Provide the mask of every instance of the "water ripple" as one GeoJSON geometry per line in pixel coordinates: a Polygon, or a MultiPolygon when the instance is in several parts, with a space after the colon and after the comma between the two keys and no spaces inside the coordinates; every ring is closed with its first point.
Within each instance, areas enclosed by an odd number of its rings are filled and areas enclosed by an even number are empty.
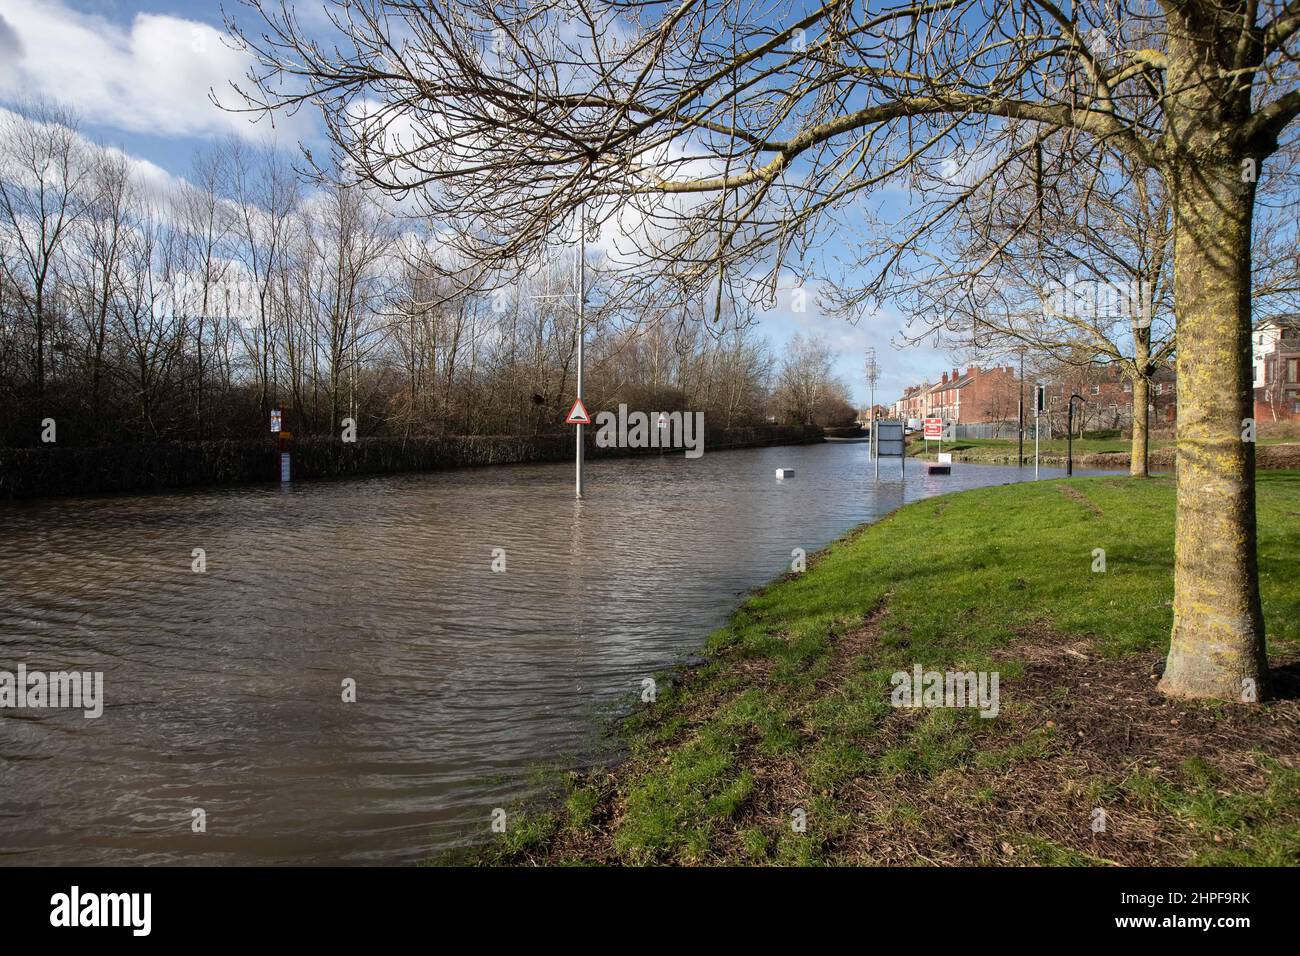
{"type": "Polygon", "coordinates": [[[874,482],[863,444],[770,449],[589,463],[587,501],[571,500],[571,465],[519,466],[277,487],[225,488],[172,494],[13,504],[0,508],[0,669],[104,671],[106,707],[98,721],[67,711],[0,711],[0,861],[11,863],[392,863],[416,861],[487,829],[491,811],[532,791],[530,770],[540,763],[580,764],[592,755],[599,716],[639,692],[640,680],[694,651],[750,589],[787,569],[795,546],[812,552],[854,525],[929,494],[1028,477],[1014,468],[958,466],[951,478],[910,477],[874,482]],[[207,833],[190,832],[195,807],[207,812],[207,833]],[[507,572],[491,572],[494,548],[506,549],[507,572]],[[344,678],[356,681],[357,703],[339,699],[344,678]],[[206,551],[206,574],[190,570],[195,547],[206,551]],[[776,482],[777,466],[796,468],[794,480],[776,482]]]}

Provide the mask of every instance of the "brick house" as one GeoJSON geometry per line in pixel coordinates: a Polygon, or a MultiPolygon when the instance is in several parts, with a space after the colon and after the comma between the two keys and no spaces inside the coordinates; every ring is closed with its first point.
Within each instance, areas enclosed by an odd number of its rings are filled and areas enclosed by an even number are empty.
{"type": "MultiPolygon", "coordinates": [[[[1076,424],[1084,430],[1101,429],[1126,429],[1131,427],[1133,419],[1133,384],[1131,379],[1112,366],[1093,366],[1073,370],[1047,387],[1047,404],[1054,428],[1062,428],[1066,420],[1067,401],[1070,394],[1077,393],[1086,401],[1083,406],[1075,405],[1076,424]]],[[[1153,374],[1148,397],[1149,428],[1171,427],[1176,421],[1177,410],[1176,375],[1172,369],[1160,368],[1153,374]]]]}
{"type": "Polygon", "coordinates": [[[901,397],[890,406],[890,413],[892,417],[904,420],[925,418],[928,413],[927,394],[931,385],[927,382],[921,384],[906,387],[901,397]]]}
{"type": "Polygon", "coordinates": [[[943,373],[940,381],[926,391],[926,416],[942,418],[946,422],[966,424],[1014,421],[1018,415],[1019,381],[1013,368],[1009,366],[989,369],[967,368],[964,374],[958,369],[943,373]]]}
{"type": "Polygon", "coordinates": [[[961,410],[961,391],[969,383],[969,379],[963,379],[958,373],[959,369],[953,369],[951,375],[947,372],[942,373],[940,381],[931,386],[925,396],[926,416],[941,418],[945,422],[958,421],[961,410]]]}
{"type": "MultiPolygon", "coordinates": [[[[942,417],[946,422],[966,424],[1016,422],[1021,385],[1013,366],[985,369],[970,367],[963,373],[959,368],[943,373],[938,383],[908,387],[891,408],[891,415],[902,418],[942,417]]],[[[1085,429],[1130,428],[1133,415],[1133,382],[1112,366],[1095,365],[1081,368],[1064,366],[1048,375],[1046,421],[1054,429],[1063,428],[1066,420],[1066,402],[1069,395],[1077,392],[1087,403],[1076,406],[1076,426],[1085,429]]],[[[1155,429],[1174,425],[1177,413],[1176,376],[1172,369],[1162,368],[1154,374],[1149,395],[1149,426],[1155,429]]],[[[1033,384],[1025,385],[1026,418],[1032,420],[1033,384]]]]}
{"type": "Polygon", "coordinates": [[[1255,323],[1252,334],[1254,405],[1254,416],[1257,421],[1276,421],[1300,418],[1300,315],[1293,314],[1260,320],[1255,323]]]}

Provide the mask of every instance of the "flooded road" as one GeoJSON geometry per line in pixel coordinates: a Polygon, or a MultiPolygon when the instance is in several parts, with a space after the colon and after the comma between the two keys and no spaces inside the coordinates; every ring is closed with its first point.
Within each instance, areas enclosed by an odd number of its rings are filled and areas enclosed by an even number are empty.
{"type": "Polygon", "coordinates": [[[958,464],[952,476],[928,478],[914,461],[900,484],[897,462],[885,461],[876,484],[864,444],[831,444],[589,462],[587,500],[572,500],[572,464],[514,466],[277,487],[236,487],[163,494],[0,505],[0,671],[103,671],[105,705],[98,720],[69,710],[0,709],[0,862],[11,864],[192,863],[408,863],[489,831],[491,811],[529,793],[537,765],[579,765],[597,754],[599,717],[639,693],[641,680],[696,650],[751,589],[788,569],[793,547],[811,552],[852,527],[918,498],[964,488],[1033,478],[1033,469],[958,464]],[[344,680],[355,680],[356,703],[341,700],[344,680]],[[194,549],[205,551],[206,572],[193,572],[194,549]],[[493,572],[494,549],[503,549],[505,571],[493,572]],[[793,467],[795,478],[775,481],[776,467],[793,467]],[[207,832],[191,830],[200,809],[207,832]]]}

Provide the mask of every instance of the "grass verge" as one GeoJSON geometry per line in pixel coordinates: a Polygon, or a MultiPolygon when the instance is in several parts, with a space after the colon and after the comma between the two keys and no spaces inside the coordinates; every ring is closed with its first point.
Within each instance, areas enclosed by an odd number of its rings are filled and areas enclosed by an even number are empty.
{"type": "Polygon", "coordinates": [[[1260,706],[1170,701],[1156,693],[1154,670],[1167,648],[1172,598],[1173,483],[1168,479],[1086,478],[979,489],[915,503],[832,544],[800,575],[787,576],[753,595],[709,641],[707,663],[675,675],[653,704],[639,706],[624,723],[626,756],[617,766],[569,776],[562,804],[512,812],[506,834],[479,855],[481,862],[516,864],[1300,864],[1300,561],[1300,472],[1272,472],[1259,475],[1259,557],[1264,608],[1280,698],[1260,706]],[[920,663],[927,670],[998,671],[1001,709],[992,719],[970,709],[892,708],[890,676],[920,663]]]}
{"type": "MultiPolygon", "coordinates": [[[[989,464],[1015,463],[1020,451],[1015,435],[1008,438],[986,439],[959,439],[942,443],[942,451],[952,454],[954,461],[989,464]]],[[[1072,450],[1076,466],[1110,469],[1128,468],[1132,443],[1127,439],[1074,439],[1072,450]]],[[[1291,432],[1274,429],[1271,434],[1262,434],[1257,440],[1257,467],[1261,469],[1295,469],[1300,463],[1300,444],[1291,432]]],[[[1152,439],[1149,445],[1149,468],[1156,470],[1173,469],[1175,444],[1171,439],[1152,439]]],[[[1065,464],[1070,447],[1065,438],[1040,441],[1040,461],[1046,465],[1057,466],[1065,464]]],[[[932,461],[937,459],[939,444],[913,437],[908,446],[909,456],[932,461]]],[[[1034,444],[1031,437],[1024,442],[1025,461],[1032,463],[1034,456],[1034,444]]]]}

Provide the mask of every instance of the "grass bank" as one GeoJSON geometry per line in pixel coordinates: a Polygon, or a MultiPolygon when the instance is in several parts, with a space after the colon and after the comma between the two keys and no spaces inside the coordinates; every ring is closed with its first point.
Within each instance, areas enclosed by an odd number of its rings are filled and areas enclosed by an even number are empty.
{"type": "Polygon", "coordinates": [[[494,863],[865,864],[1300,864],[1300,703],[1296,699],[1300,627],[1300,471],[1259,476],[1260,560],[1264,608],[1281,699],[1259,706],[1169,701],[1156,693],[1154,670],[1167,648],[1172,594],[1173,485],[1169,479],[1084,478],[974,490],[912,504],[830,546],[802,574],[785,577],[752,596],[708,642],[706,664],[660,679],[658,699],[638,706],[623,727],[626,758],[615,766],[568,777],[562,803],[510,814],[507,831],[481,858],[494,863]],[[989,720],[970,709],[903,709],[891,707],[891,674],[923,668],[999,672],[1001,709],[989,720]],[[1106,571],[1094,572],[1095,548],[1105,549],[1106,571]]]}
{"type": "MultiPolygon", "coordinates": [[[[955,460],[982,463],[1014,463],[1018,452],[1018,442],[1013,434],[1010,438],[984,439],[959,439],[943,443],[943,451],[952,453],[955,460]]],[[[1085,456],[1100,455],[1129,455],[1131,448],[1129,439],[1117,438],[1113,439],[1075,439],[1073,444],[1076,461],[1085,456]]],[[[1063,438],[1040,441],[1040,456],[1044,462],[1064,461],[1067,454],[1067,441],[1063,438]]],[[[922,440],[915,440],[909,447],[909,452],[918,457],[935,458],[938,450],[938,442],[932,441],[927,444],[922,440]]],[[[1173,440],[1152,440],[1149,451],[1154,452],[1167,448],[1173,449],[1173,440]]],[[[1033,439],[1029,438],[1025,443],[1025,456],[1032,462],[1034,451],[1033,439]]]]}
{"type": "MultiPolygon", "coordinates": [[[[1017,439],[1013,436],[1009,438],[987,439],[960,439],[943,443],[943,452],[953,454],[953,461],[989,464],[1015,464],[1019,451],[1017,439]]],[[[1127,439],[1074,439],[1073,453],[1076,466],[1109,469],[1128,468],[1131,455],[1131,442],[1127,439]]],[[[1300,469],[1300,440],[1289,433],[1285,435],[1260,434],[1257,444],[1257,466],[1262,469],[1300,469]]],[[[1149,466],[1161,470],[1173,468],[1176,443],[1171,439],[1153,439],[1149,445],[1149,466]]],[[[1039,447],[1040,460],[1043,464],[1057,466],[1066,462],[1068,452],[1066,438],[1042,440],[1039,447]]],[[[937,442],[930,442],[928,448],[923,440],[915,439],[908,447],[909,455],[935,461],[939,448],[937,442]]],[[[1034,454],[1033,440],[1025,441],[1025,460],[1032,463],[1034,454]]]]}

